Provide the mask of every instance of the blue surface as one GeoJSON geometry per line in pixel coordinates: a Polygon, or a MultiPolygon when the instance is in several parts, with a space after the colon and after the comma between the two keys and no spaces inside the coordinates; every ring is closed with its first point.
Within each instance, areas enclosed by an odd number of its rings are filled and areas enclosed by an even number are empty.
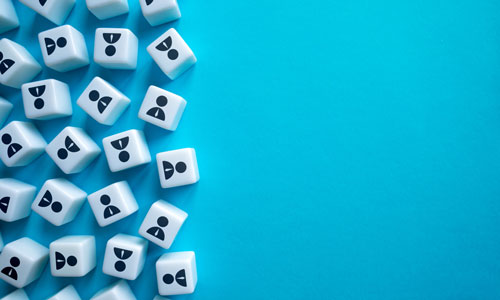
{"type": "MultiPolygon", "coordinates": [[[[360,0],[318,1],[202,1],[180,0],[182,20],[151,29],[133,0],[130,15],[100,22],[86,11],[84,2],[80,0],[67,21],[84,33],[91,51],[95,27],[127,26],[140,37],[139,69],[135,72],[105,70],[95,65],[62,75],[45,68],[40,78],[58,78],[70,83],[74,100],[96,74],[109,81],[132,98],[132,104],[114,127],[100,126],[75,105],[73,118],[35,123],[49,141],[66,125],[83,126],[100,145],[102,137],[132,128],[144,129],[152,153],[189,146],[197,149],[201,180],[197,185],[167,190],[160,189],[154,163],[128,171],[110,174],[103,154],[83,173],[67,177],[89,193],[121,179],[128,179],[141,206],[139,213],[109,227],[99,228],[87,204],[74,222],[57,229],[35,214],[25,220],[11,224],[0,224],[6,242],[27,235],[46,245],[65,234],[96,234],[99,259],[97,269],[84,278],[70,279],[53,278],[48,270],[26,289],[33,299],[43,299],[72,282],[85,299],[102,287],[116,280],[101,273],[105,241],[117,232],[135,233],[150,204],[162,197],[190,213],[171,250],[196,250],[199,280],[195,295],[174,297],[176,299],[500,299],[500,137],[500,22],[498,1],[364,1],[360,0]],[[145,51],[145,46],[170,27],[175,26],[199,58],[196,66],[172,83],[162,74],[145,51]],[[137,120],[136,115],[145,92],[151,83],[182,95],[189,103],[177,131],[171,134],[137,120]]],[[[36,58],[42,61],[36,33],[54,26],[16,2],[22,28],[4,35],[28,47],[36,58]]],[[[12,176],[40,186],[47,178],[63,176],[46,154],[27,167],[1,170],[1,176],[12,176]]],[[[152,244],[143,274],[131,285],[140,299],[151,299],[156,292],[154,262],[164,251],[152,244]]],[[[0,95],[8,97],[16,106],[9,120],[24,119],[19,91],[0,87],[0,95]]],[[[12,289],[0,282],[0,296],[12,289]]]]}

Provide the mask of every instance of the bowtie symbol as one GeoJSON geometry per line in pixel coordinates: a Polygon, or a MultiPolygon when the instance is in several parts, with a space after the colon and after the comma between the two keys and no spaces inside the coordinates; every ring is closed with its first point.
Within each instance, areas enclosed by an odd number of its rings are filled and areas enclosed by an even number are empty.
{"type": "Polygon", "coordinates": [[[8,145],[7,152],[9,159],[22,149],[22,147],[20,144],[16,143],[12,143],[12,139],[11,135],[6,133],[7,134],[2,135],[2,137],[1,139],[3,144],[8,145]]]}
{"type": "Polygon", "coordinates": [[[67,41],[64,37],[59,37],[56,42],[50,38],[45,38],[44,41],[45,41],[47,54],[50,55],[54,52],[57,47],[62,48],[66,47],[67,41]]]}
{"type": "Polygon", "coordinates": [[[108,106],[112,99],[111,97],[107,96],[105,96],[101,98],[99,92],[96,90],[92,90],[89,94],[89,98],[92,102],[96,102],[97,100],[97,105],[98,111],[102,114],[104,111],[108,106]]]}
{"type": "Polygon", "coordinates": [[[0,199],[0,211],[4,212],[2,213],[7,213],[8,208],[10,201],[10,197],[7,196],[0,199]]]}
{"type": "Polygon", "coordinates": [[[75,266],[77,263],[77,258],[74,256],[70,256],[67,258],[65,258],[65,256],[59,252],[56,251],[55,254],[56,270],[59,270],[65,266],[66,264],[70,266],[75,266]]]}
{"type": "MultiPolygon", "coordinates": [[[[116,149],[117,150],[124,150],[128,145],[129,141],[129,137],[125,137],[111,142],[112,147],[116,149]]],[[[120,161],[123,162],[127,162],[129,159],[130,158],[130,154],[126,151],[121,151],[118,156],[120,161]]]]}
{"type": "Polygon", "coordinates": [[[29,93],[34,97],[36,97],[34,104],[35,108],[40,109],[42,109],[44,106],[44,100],[41,98],[39,97],[43,96],[44,93],[46,89],[46,87],[45,85],[41,85],[41,86],[32,87],[28,89],[29,93]]]}
{"type": "MultiPolygon", "coordinates": [[[[185,269],[182,269],[178,271],[175,276],[175,281],[180,285],[184,287],[188,286],[187,285],[186,278],[185,269]]],[[[174,282],[174,276],[168,273],[163,276],[163,282],[167,284],[170,284],[174,282]]]]}
{"type": "Polygon", "coordinates": [[[16,63],[11,59],[3,59],[3,54],[0,50],[0,74],[2,74],[2,75],[14,65],[16,63]]]}
{"type": "Polygon", "coordinates": [[[169,36],[156,46],[156,49],[163,52],[168,51],[167,54],[168,58],[171,60],[176,60],[179,54],[177,50],[175,49],[170,49],[172,45],[172,38],[169,36]]]}

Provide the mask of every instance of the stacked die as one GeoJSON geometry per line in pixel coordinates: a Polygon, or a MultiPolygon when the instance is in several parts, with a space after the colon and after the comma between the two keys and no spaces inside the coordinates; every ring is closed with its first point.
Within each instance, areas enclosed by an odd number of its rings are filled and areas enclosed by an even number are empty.
{"type": "MultiPolygon", "coordinates": [[[[0,221],[14,222],[28,217],[33,211],[52,225],[54,229],[74,221],[87,201],[98,225],[104,227],[125,220],[138,211],[141,205],[128,182],[124,180],[107,185],[89,194],[65,177],[47,178],[39,190],[30,183],[11,178],[0,178],[0,221]]],[[[23,288],[40,277],[48,264],[53,277],[83,277],[94,270],[98,261],[95,236],[91,235],[65,235],[45,246],[25,236],[4,245],[0,236],[0,278],[19,289],[1,299],[29,299],[23,288]]],[[[91,299],[129,300],[136,297],[125,280],[136,280],[145,267],[149,243],[165,249],[170,248],[188,216],[186,212],[164,200],[158,200],[150,206],[134,236],[118,232],[105,244],[102,273],[120,279],[111,285],[95,293],[91,299]]],[[[101,146],[80,126],[65,126],[48,142],[32,122],[13,120],[0,129],[0,158],[7,167],[20,167],[29,165],[45,152],[64,175],[85,172],[101,153],[101,146]]],[[[0,84],[20,89],[26,119],[42,121],[73,116],[71,86],[56,78],[36,78],[43,68],[26,48],[12,40],[4,38],[0,40],[0,84]]],[[[19,0],[25,5],[57,26],[38,33],[41,56],[46,67],[62,73],[80,69],[91,63],[85,37],[77,28],[65,23],[77,0],[19,0]]],[[[103,28],[96,28],[94,39],[93,62],[106,69],[135,70],[138,66],[139,38],[128,28],[103,28]]],[[[76,104],[94,121],[105,126],[114,126],[130,105],[131,99],[105,79],[97,76],[92,79],[76,100],[76,104]]],[[[110,172],[118,172],[151,164],[152,157],[144,132],[133,128],[103,138],[101,142],[110,172]]],[[[163,253],[155,263],[158,292],[161,296],[193,293],[197,280],[195,253],[191,251],[163,253]]],[[[196,58],[187,44],[174,28],[169,28],[145,49],[159,68],[170,80],[174,80],[196,63],[196,58]]],[[[157,86],[149,85],[136,116],[141,120],[169,131],[176,131],[187,103],[182,97],[157,86]]],[[[170,188],[196,183],[199,179],[196,153],[192,147],[156,153],[156,165],[161,188],[170,188]]],[[[176,0],[139,0],[144,19],[153,27],[181,18],[181,14],[176,0]]],[[[128,0],[86,0],[87,9],[100,21],[129,13],[128,0]]],[[[5,0],[0,3],[0,33],[17,28],[20,24],[12,0],[5,0]]],[[[70,284],[50,296],[52,300],[73,300],[81,299],[75,287],[70,284]]],[[[7,120],[14,105],[0,96],[0,127],[7,120]]]]}

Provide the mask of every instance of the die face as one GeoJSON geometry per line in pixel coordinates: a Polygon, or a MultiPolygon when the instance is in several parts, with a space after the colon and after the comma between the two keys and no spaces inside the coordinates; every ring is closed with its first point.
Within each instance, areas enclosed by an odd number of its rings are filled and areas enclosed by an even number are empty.
{"type": "Polygon", "coordinates": [[[141,9],[146,20],[153,26],[159,25],[168,22],[173,21],[180,18],[181,14],[176,0],[140,0],[141,9]]]}
{"type": "Polygon", "coordinates": [[[129,12],[128,0],[86,0],[87,7],[98,19],[103,20],[124,14],[129,12]]]}
{"type": "Polygon", "coordinates": [[[14,179],[8,178],[0,179],[0,220],[10,222],[18,220],[27,217],[31,211],[31,204],[36,192],[36,187],[14,179]]]}
{"type": "Polygon", "coordinates": [[[26,293],[23,289],[18,289],[0,299],[1,300],[29,300],[29,299],[26,293]]]}
{"type": "Polygon", "coordinates": [[[50,68],[60,72],[64,72],[82,67],[89,64],[88,53],[83,35],[70,25],[65,25],[41,32],[38,36],[45,64],[50,68]]]}
{"type": "Polygon", "coordinates": [[[0,1],[0,34],[8,31],[18,27],[19,25],[19,21],[14,7],[11,0],[0,1]]]}
{"type": "Polygon", "coordinates": [[[121,280],[116,283],[108,287],[101,290],[94,295],[90,300],[136,300],[136,298],[132,292],[132,291],[128,285],[124,280],[121,280]]]}
{"type": "Polygon", "coordinates": [[[72,115],[71,101],[69,87],[65,83],[52,79],[48,80],[45,80],[23,84],[22,89],[22,94],[25,113],[27,118],[45,120],[72,115]]]}
{"type": "Polygon", "coordinates": [[[113,125],[127,107],[131,101],[127,97],[110,84],[99,77],[95,77],[82,94],[77,101],[77,104],[89,115],[98,122],[105,125],[113,125]]]}
{"type": "Polygon", "coordinates": [[[142,103],[138,116],[143,120],[160,127],[172,131],[176,129],[186,105],[186,101],[181,97],[167,91],[154,86],[150,86],[142,103]]]}
{"type": "Polygon", "coordinates": [[[171,28],[147,47],[147,50],[163,72],[172,80],[176,78],[193,65],[197,61],[192,51],[175,29],[171,28]]]}
{"type": "Polygon", "coordinates": [[[10,114],[11,110],[12,112],[13,105],[8,101],[1,97],[0,98],[0,127],[2,127],[5,122],[10,114]]]}
{"type": "Polygon", "coordinates": [[[51,272],[53,276],[62,277],[82,277],[95,268],[96,262],[96,257],[95,238],[92,236],[67,236],[50,243],[50,260],[51,272]]]}
{"type": "Polygon", "coordinates": [[[145,238],[161,247],[168,249],[173,242],[180,228],[187,217],[187,213],[172,205],[162,200],[159,200],[152,205],[139,229],[139,234],[145,238]]]}
{"type": "Polygon", "coordinates": [[[25,122],[13,121],[3,128],[0,132],[0,157],[5,165],[12,167],[13,166],[23,166],[28,164],[40,155],[43,151],[46,145],[45,141],[33,124],[25,122]]]}
{"type": "Polygon", "coordinates": [[[61,170],[67,174],[77,173],[84,169],[98,156],[101,151],[97,145],[82,129],[74,127],[66,127],[52,140],[46,148],[47,153],[61,170]]]}
{"type": "Polygon", "coordinates": [[[125,181],[121,181],[108,186],[88,196],[89,203],[99,225],[103,227],[120,220],[130,215],[138,210],[138,204],[129,186],[125,181]]]}
{"type": "Polygon", "coordinates": [[[94,51],[94,61],[104,67],[115,69],[135,69],[137,65],[138,39],[130,30],[121,28],[99,28],[96,30],[94,51]]]}
{"type": "Polygon", "coordinates": [[[4,38],[0,40],[0,83],[15,88],[20,88],[22,84],[27,82],[34,78],[41,70],[41,67],[38,63],[24,47],[10,40],[4,38]]]}
{"type": "Polygon", "coordinates": [[[127,169],[144,164],[149,163],[151,159],[148,147],[142,131],[134,130],[129,130],[103,139],[103,147],[105,152],[109,167],[112,172],[115,172],[127,169]]]}
{"type": "Polygon", "coordinates": [[[32,240],[28,238],[21,238],[6,245],[3,250],[0,256],[0,278],[19,289],[27,285],[39,277],[46,264],[48,257],[48,249],[32,240]]]}
{"type": "Polygon", "coordinates": [[[32,210],[36,212],[41,216],[54,225],[59,226],[72,221],[80,209],[86,196],[85,192],[81,190],[70,182],[64,179],[50,179],[52,180],[47,180],[36,197],[32,205],[32,210]]]}
{"type": "Polygon", "coordinates": [[[147,242],[140,238],[122,234],[118,234],[109,240],[106,246],[103,268],[103,273],[112,276],[129,280],[135,280],[141,272],[143,268],[147,250],[147,242]]]}
{"type": "Polygon", "coordinates": [[[76,290],[72,285],[69,285],[48,299],[46,300],[81,300],[81,299],[76,290]]]}
{"type": "Polygon", "coordinates": [[[43,16],[57,25],[61,25],[66,19],[69,14],[75,3],[75,0],[20,0],[20,2],[29,7],[35,11],[39,14],[43,16]]]}
{"type": "Polygon", "coordinates": [[[174,252],[165,254],[158,260],[156,264],[158,288],[160,295],[171,295],[188,294],[193,293],[196,286],[197,280],[195,256],[194,252],[189,251],[185,252],[174,252]]]}
{"type": "Polygon", "coordinates": [[[199,179],[199,174],[195,150],[191,147],[182,149],[164,152],[157,154],[157,163],[160,181],[162,187],[167,188],[179,186],[196,183],[199,179]]]}

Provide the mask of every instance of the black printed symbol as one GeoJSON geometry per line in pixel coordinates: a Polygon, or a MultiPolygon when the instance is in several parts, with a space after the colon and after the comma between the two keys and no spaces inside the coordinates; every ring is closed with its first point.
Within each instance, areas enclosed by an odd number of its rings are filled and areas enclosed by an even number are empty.
{"type": "Polygon", "coordinates": [[[9,205],[10,201],[10,197],[7,196],[0,199],[0,211],[4,212],[2,213],[7,213],[7,212],[9,205]]]}
{"type": "Polygon", "coordinates": [[[102,114],[108,106],[112,99],[111,97],[107,96],[100,98],[100,95],[98,91],[96,90],[92,90],[89,94],[89,99],[93,102],[99,101],[97,103],[97,105],[98,111],[102,114]]]}
{"type": "Polygon", "coordinates": [[[119,208],[115,206],[111,205],[110,206],[111,200],[110,196],[106,195],[102,195],[100,198],[101,205],[102,204],[106,206],[105,210],[104,208],[103,216],[104,214],[104,219],[106,219],[115,215],[121,212],[119,208]]]}
{"type": "Polygon", "coordinates": [[[183,162],[179,162],[175,165],[175,169],[174,167],[171,163],[167,161],[163,161],[163,165],[164,171],[165,180],[167,180],[173,176],[175,170],[176,171],[179,173],[183,173],[186,171],[187,167],[185,163],[183,162]]]}
{"type": "MultiPolygon", "coordinates": [[[[181,286],[186,287],[187,285],[185,270],[186,269],[180,269],[175,275],[175,281],[181,286]]],[[[172,274],[168,274],[168,273],[163,276],[163,282],[168,285],[173,283],[174,281],[174,277],[172,274]]]]}
{"type": "Polygon", "coordinates": [[[40,5],[43,6],[46,4],[47,0],[39,0],[40,5]]]}
{"type": "Polygon", "coordinates": [[[3,144],[7,145],[8,146],[7,150],[7,154],[9,158],[10,158],[20,151],[23,147],[20,144],[12,142],[12,138],[10,134],[6,133],[7,134],[3,134],[1,138],[3,144]]]}
{"type": "Polygon", "coordinates": [[[170,60],[174,60],[178,58],[179,54],[177,50],[175,49],[170,49],[172,45],[172,39],[170,36],[165,39],[159,44],[156,47],[157,51],[158,50],[163,52],[168,50],[167,55],[170,60]]]}
{"type": "Polygon", "coordinates": [[[117,150],[122,150],[124,151],[120,151],[118,157],[121,162],[126,162],[129,160],[130,156],[130,154],[126,151],[124,149],[128,146],[129,141],[129,137],[125,137],[111,142],[111,145],[117,150]]]}
{"type": "MultiPolygon", "coordinates": [[[[112,44],[117,43],[121,36],[121,34],[117,33],[104,33],[103,36],[104,39],[107,43],[112,44]]],[[[105,48],[105,52],[107,56],[113,56],[116,52],[116,47],[113,45],[109,45],[105,48]]]]}
{"type": "Polygon", "coordinates": [[[74,256],[68,256],[66,259],[64,255],[59,252],[55,251],[55,256],[56,270],[60,270],[62,268],[67,264],[69,266],[75,266],[77,263],[77,258],[74,256]]]}
{"type": "Polygon", "coordinates": [[[157,119],[162,120],[160,121],[165,121],[165,114],[162,108],[166,106],[168,102],[168,99],[164,96],[158,96],[156,100],[157,107],[154,107],[148,110],[146,114],[157,119]]]}
{"type": "Polygon", "coordinates": [[[34,97],[37,97],[34,102],[34,107],[38,109],[42,109],[44,106],[44,100],[41,98],[39,97],[43,96],[44,93],[46,89],[46,87],[45,85],[41,85],[41,86],[32,87],[28,89],[29,93],[34,97]]]}
{"type": "Polygon", "coordinates": [[[62,48],[64,48],[67,44],[67,40],[65,39],[67,38],[61,37],[57,39],[55,43],[51,38],[46,38],[44,39],[46,46],[47,54],[50,55],[54,52],[57,47],[62,48]]]}
{"type": "Polygon", "coordinates": [[[9,261],[11,266],[10,266],[3,268],[1,272],[7,276],[15,280],[19,279],[18,278],[18,274],[16,270],[14,269],[17,268],[20,264],[20,259],[17,257],[13,256],[9,261]]]}
{"type": "Polygon", "coordinates": [[[126,269],[126,265],[124,261],[122,260],[128,260],[126,259],[130,258],[133,253],[132,251],[115,247],[114,248],[114,252],[115,256],[119,259],[115,264],[115,268],[118,272],[122,272],[126,269]]]}
{"type": "Polygon", "coordinates": [[[145,0],[147,6],[149,6],[153,1],[154,0],[145,0]]]}
{"type": "Polygon", "coordinates": [[[64,148],[60,148],[57,153],[57,155],[61,160],[65,160],[68,156],[68,151],[74,153],[78,152],[81,150],[80,149],[75,143],[68,135],[65,139],[65,150],[64,148]]]}
{"type": "Polygon", "coordinates": [[[3,59],[4,56],[2,52],[0,50],[0,74],[2,74],[2,75],[14,65],[16,63],[11,59],[3,59]]]}
{"type": "Polygon", "coordinates": [[[162,216],[158,218],[157,221],[158,226],[152,227],[147,230],[147,233],[157,238],[162,241],[165,239],[165,234],[163,229],[161,228],[165,228],[168,224],[169,222],[167,218],[163,216],[162,216]]]}
{"type": "Polygon", "coordinates": [[[51,193],[47,190],[40,201],[38,205],[41,207],[47,207],[50,205],[53,212],[58,213],[63,209],[62,205],[60,202],[56,201],[53,202],[53,198],[51,193]]]}

